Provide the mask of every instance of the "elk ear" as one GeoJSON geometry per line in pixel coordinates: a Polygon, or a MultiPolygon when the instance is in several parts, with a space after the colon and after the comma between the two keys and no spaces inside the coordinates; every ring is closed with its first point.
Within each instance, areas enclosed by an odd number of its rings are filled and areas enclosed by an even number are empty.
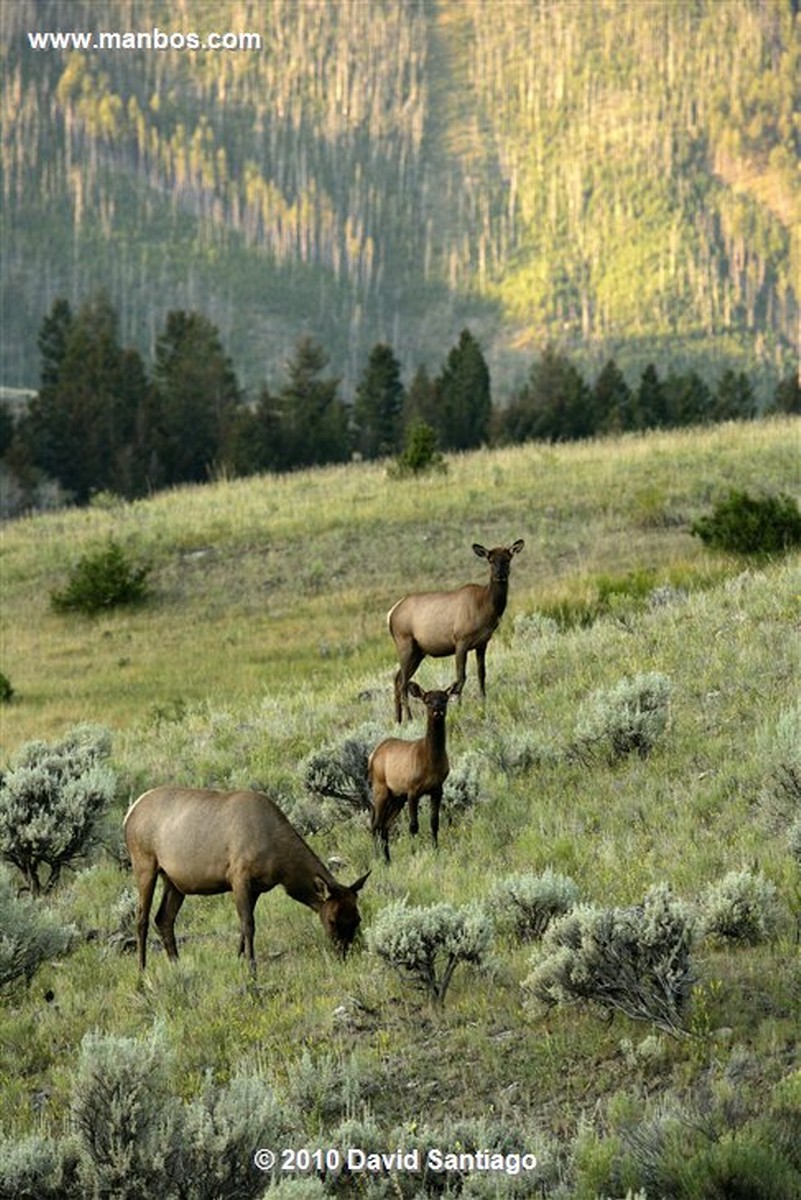
{"type": "Polygon", "coordinates": [[[525,544],[524,539],[519,539],[514,542],[510,548],[511,555],[515,555],[523,549],[525,544]]]}
{"type": "Polygon", "coordinates": [[[359,892],[365,883],[372,871],[368,870],[365,875],[364,875],[350,886],[349,890],[353,892],[359,892]]]}
{"type": "Polygon", "coordinates": [[[485,547],[478,543],[474,543],[472,547],[474,553],[479,557],[484,558],[488,558],[488,552],[485,547]]]}
{"type": "Polygon", "coordinates": [[[458,697],[460,694],[462,686],[460,682],[456,679],[450,686],[447,690],[448,697],[458,697]]]}
{"type": "Polygon", "coordinates": [[[408,692],[414,697],[422,700],[424,695],[423,691],[416,681],[413,680],[408,683],[408,692]]]}
{"type": "Polygon", "coordinates": [[[328,900],[330,893],[329,885],[321,876],[317,875],[314,880],[314,889],[319,898],[323,901],[328,900]]]}

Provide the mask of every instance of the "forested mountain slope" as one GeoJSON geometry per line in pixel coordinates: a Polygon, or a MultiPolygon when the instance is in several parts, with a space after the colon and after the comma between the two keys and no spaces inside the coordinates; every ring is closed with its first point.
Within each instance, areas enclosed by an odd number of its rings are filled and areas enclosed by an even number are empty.
{"type": "Polygon", "coordinates": [[[407,369],[438,362],[460,328],[468,324],[485,348],[496,387],[520,378],[532,354],[552,339],[596,363],[614,353],[622,366],[707,364],[787,370],[798,326],[798,130],[799,20],[791,0],[531,2],[470,0],[201,2],[20,0],[0,7],[2,62],[3,333],[0,381],[8,386],[37,386],[36,332],[56,295],[78,302],[102,286],[119,312],[123,339],[149,352],[168,308],[198,308],[216,324],[246,384],[276,377],[299,332],[310,332],[329,349],[334,367],[351,383],[377,340],[391,343],[407,369]],[[81,30],[151,33],[154,28],[173,35],[214,30],[261,34],[261,50],[33,49],[29,32],[81,30]]]}

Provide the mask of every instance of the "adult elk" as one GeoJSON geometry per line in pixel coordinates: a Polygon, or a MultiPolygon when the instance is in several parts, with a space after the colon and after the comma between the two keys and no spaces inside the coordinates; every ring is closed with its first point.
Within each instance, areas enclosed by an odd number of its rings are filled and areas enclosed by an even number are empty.
{"type": "Polygon", "coordinates": [[[250,791],[221,792],[162,786],[143,793],[130,807],[124,821],[124,832],[138,889],[137,936],[140,969],[145,969],[148,922],[157,878],[164,878],[164,892],[154,921],[170,959],[178,959],[173,925],[186,895],[232,892],[239,916],[241,932],[239,954],[246,953],[251,970],[255,974],[254,937],[254,908],[260,894],[280,884],[292,898],[315,911],[335,946],[344,955],[354,939],[360,922],[356,898],[370,872],[348,887],[339,883],[288,821],[276,804],[264,794],[250,791]]]}
{"type": "Polygon", "coordinates": [[[420,798],[428,793],[431,800],[431,830],[434,847],[438,842],[439,816],[443,785],[449,773],[449,762],[446,750],[446,715],[448,702],[459,690],[456,682],[447,690],[423,691],[415,681],[410,681],[409,692],[425,704],[427,711],[427,726],[424,738],[413,741],[391,738],[386,739],[375,748],[368,761],[368,776],[372,794],[372,811],[371,826],[374,837],[381,842],[386,862],[390,863],[389,830],[408,799],[410,833],[416,835],[418,831],[418,807],[420,798]]]}
{"type": "Polygon", "coordinates": [[[498,547],[488,550],[480,544],[473,544],[473,553],[489,562],[491,574],[487,585],[467,584],[454,591],[439,591],[411,594],[397,602],[387,615],[388,627],[395,643],[400,666],[394,680],[396,720],[401,723],[403,711],[411,719],[408,700],[409,682],[425,656],[443,657],[455,654],[456,680],[460,692],[465,682],[467,653],[475,650],[479,687],[483,697],[486,693],[485,657],[487,645],[506,608],[511,559],[525,547],[522,538],[507,547],[498,547]]]}

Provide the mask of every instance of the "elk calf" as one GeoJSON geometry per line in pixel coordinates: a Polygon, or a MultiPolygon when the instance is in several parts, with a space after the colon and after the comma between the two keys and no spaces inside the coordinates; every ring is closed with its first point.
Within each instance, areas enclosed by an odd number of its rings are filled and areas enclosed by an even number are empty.
{"type": "Polygon", "coordinates": [[[390,862],[389,829],[408,800],[410,834],[418,833],[418,807],[420,798],[427,794],[431,800],[431,829],[433,844],[437,846],[442,788],[450,770],[446,747],[446,713],[449,700],[460,691],[456,682],[447,690],[423,691],[414,680],[408,684],[409,692],[427,707],[427,724],[425,736],[415,742],[388,737],[375,748],[368,761],[368,774],[372,795],[372,812],[371,827],[374,838],[381,843],[386,863],[390,862]]]}
{"type": "Polygon", "coordinates": [[[411,594],[400,600],[388,613],[387,622],[396,647],[400,666],[395,678],[395,719],[400,723],[404,712],[411,719],[408,699],[409,683],[423,658],[455,655],[456,679],[460,693],[465,681],[467,653],[475,651],[480,692],[485,695],[485,661],[486,647],[506,608],[511,559],[524,548],[524,541],[520,538],[509,547],[497,547],[489,550],[477,543],[472,547],[475,554],[489,561],[491,576],[487,585],[467,584],[456,590],[411,594]]]}

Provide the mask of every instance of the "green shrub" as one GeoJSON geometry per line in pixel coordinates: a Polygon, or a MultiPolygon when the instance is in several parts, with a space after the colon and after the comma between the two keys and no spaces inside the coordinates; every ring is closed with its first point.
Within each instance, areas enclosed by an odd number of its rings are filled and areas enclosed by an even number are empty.
{"type": "Polygon", "coordinates": [[[36,741],[23,746],[0,785],[0,858],[20,869],[33,896],[53,889],[64,867],[71,866],[86,855],[94,841],[98,820],[114,797],[115,777],[102,761],[110,752],[110,734],[100,726],[77,726],[60,741],[52,744],[36,741]]]}
{"type": "Polygon", "coordinates": [[[151,568],[146,565],[135,565],[120,545],[111,538],[104,548],[81,557],[72,570],[66,588],[51,593],[51,605],[57,612],[74,611],[90,615],[119,606],[141,603],[148,595],[147,579],[151,568]]]}
{"type": "Polygon", "coordinates": [[[418,421],[411,424],[406,433],[404,448],[388,469],[389,478],[402,479],[431,472],[447,472],[447,465],[437,446],[437,435],[434,429],[425,422],[418,421]]]}
{"type": "Polygon", "coordinates": [[[519,940],[535,940],[541,938],[552,920],[567,913],[578,902],[578,888],[569,877],[554,872],[549,868],[539,875],[528,873],[513,875],[497,882],[493,888],[488,899],[488,906],[497,927],[510,929],[519,940]]]}
{"type": "Polygon", "coordinates": [[[704,933],[728,942],[753,945],[769,940],[776,934],[780,913],[775,886],[760,873],[744,870],[731,872],[707,888],[701,900],[701,925],[704,933]]]}
{"type": "Polygon", "coordinates": [[[591,1003],[609,1012],[620,1011],[632,1019],[648,1021],[673,1034],[684,1030],[694,981],[691,952],[694,941],[694,924],[685,905],[673,897],[668,886],[656,885],[648,891],[642,906],[606,909],[583,905],[551,923],[544,934],[539,953],[532,959],[533,971],[523,983],[524,991],[537,1003],[548,1008],[559,1003],[591,1003]]]}
{"type": "Polygon", "coordinates": [[[0,703],[10,703],[14,695],[14,690],[10,681],[4,673],[0,672],[0,703]]]}
{"type": "Polygon", "coordinates": [[[642,758],[647,757],[668,726],[672,685],[664,675],[653,672],[623,678],[614,688],[595,691],[581,708],[577,725],[574,754],[592,757],[601,748],[613,763],[635,752],[642,758]]]}
{"type": "Polygon", "coordinates": [[[492,925],[481,908],[473,904],[459,908],[443,903],[427,907],[407,907],[402,901],[388,905],[381,911],[368,932],[368,945],[372,951],[400,973],[409,976],[416,985],[426,990],[436,1003],[442,1004],[456,968],[461,963],[483,964],[492,938],[492,925]]]}
{"type": "Polygon", "coordinates": [[[720,501],[711,514],[700,518],[692,524],[691,532],[711,548],[740,555],[767,557],[784,554],[801,543],[801,513],[796,502],[789,495],[783,494],[754,497],[747,492],[733,489],[726,498],[720,501]]]}
{"type": "Polygon", "coordinates": [[[29,983],[41,964],[61,954],[68,948],[74,932],[53,919],[29,898],[17,897],[8,873],[4,869],[0,874],[0,990],[11,986],[19,980],[29,983]]]}

